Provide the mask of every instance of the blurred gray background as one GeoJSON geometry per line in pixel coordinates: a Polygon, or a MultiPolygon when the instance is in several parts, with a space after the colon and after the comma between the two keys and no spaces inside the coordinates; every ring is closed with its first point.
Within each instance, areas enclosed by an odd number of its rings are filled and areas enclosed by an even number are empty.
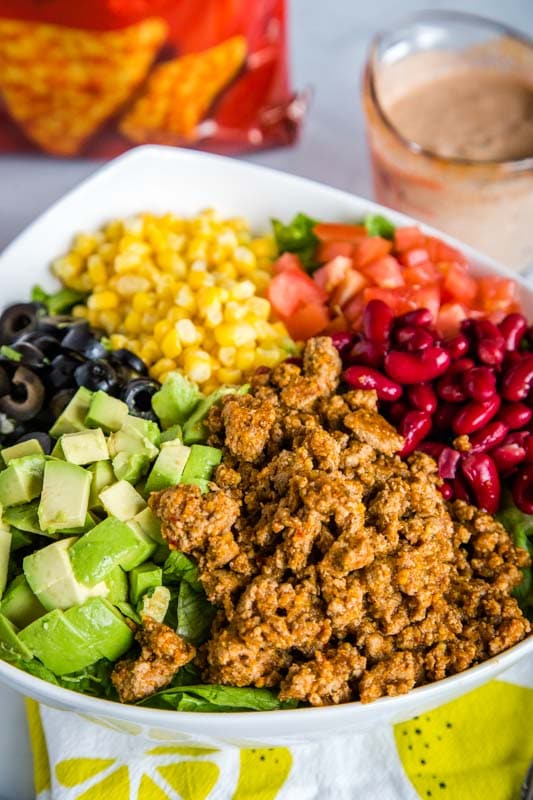
{"type": "MultiPolygon", "coordinates": [[[[248,160],[321,181],[367,197],[372,195],[362,113],[359,99],[361,72],[370,38],[380,29],[394,24],[394,20],[420,9],[455,9],[479,14],[502,21],[533,37],[533,0],[435,0],[426,3],[413,0],[290,0],[293,85],[299,88],[312,87],[313,97],[300,143],[293,147],[247,156],[248,160]]],[[[97,168],[99,163],[80,160],[65,162],[38,157],[30,158],[0,157],[0,250],[21,230],[51,203],[97,168]]],[[[7,689],[0,687],[1,724],[0,729],[0,800],[30,800],[33,796],[31,764],[22,699],[7,689]]]]}

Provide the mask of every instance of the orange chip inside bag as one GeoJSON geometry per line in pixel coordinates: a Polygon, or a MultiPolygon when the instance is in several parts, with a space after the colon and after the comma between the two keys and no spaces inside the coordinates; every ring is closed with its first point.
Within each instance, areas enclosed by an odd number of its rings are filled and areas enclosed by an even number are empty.
{"type": "Polygon", "coordinates": [[[211,48],[160,64],[152,72],[145,90],[119,124],[119,130],[134,143],[154,142],[172,144],[181,139],[193,140],[197,138],[197,128],[222,90],[233,80],[245,62],[247,46],[244,36],[234,36],[211,48]]]}
{"type": "Polygon", "coordinates": [[[167,24],[163,19],[150,18],[121,29],[106,31],[85,30],[44,23],[0,18],[0,95],[10,115],[27,137],[48,153],[65,156],[79,153],[88,139],[113,115],[122,108],[145,77],[167,34],[167,24]]]}

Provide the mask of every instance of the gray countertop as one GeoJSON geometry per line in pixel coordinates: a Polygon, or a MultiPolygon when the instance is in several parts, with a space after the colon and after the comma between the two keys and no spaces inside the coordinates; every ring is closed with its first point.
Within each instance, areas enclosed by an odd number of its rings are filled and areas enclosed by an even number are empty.
{"type": "MultiPolygon", "coordinates": [[[[361,72],[369,40],[376,31],[405,15],[422,8],[463,10],[499,19],[529,35],[533,35],[533,3],[529,0],[464,0],[457,2],[402,0],[373,0],[372,4],[352,0],[293,0],[291,11],[291,31],[294,86],[299,88],[310,87],[314,95],[300,142],[296,146],[247,156],[251,161],[318,180],[370,198],[372,193],[359,92],[361,72]]],[[[97,168],[99,163],[79,160],[64,162],[41,158],[0,158],[0,249],[51,203],[97,168]]],[[[22,698],[0,686],[0,706],[2,710],[2,723],[0,727],[0,800],[28,800],[33,797],[31,763],[22,698]]]]}

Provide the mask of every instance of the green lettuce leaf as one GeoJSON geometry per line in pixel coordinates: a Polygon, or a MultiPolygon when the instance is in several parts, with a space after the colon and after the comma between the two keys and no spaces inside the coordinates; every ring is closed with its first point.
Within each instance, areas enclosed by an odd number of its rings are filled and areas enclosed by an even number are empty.
{"type": "Polygon", "coordinates": [[[179,588],[177,611],[177,627],[176,632],[194,645],[199,645],[207,639],[217,609],[208,601],[203,592],[196,592],[184,579],[179,588]]]}
{"type": "MultiPolygon", "coordinates": [[[[496,516],[512,537],[515,545],[527,550],[533,562],[533,515],[524,514],[514,505],[510,493],[505,493],[501,507],[496,516]]],[[[523,577],[522,582],[513,590],[513,594],[530,617],[533,613],[533,573],[532,566],[522,569],[523,577]]]]}
{"type": "Polygon", "coordinates": [[[268,689],[230,687],[218,685],[194,685],[169,688],[140,701],[139,705],[147,705],[158,708],[203,712],[213,711],[218,712],[257,711],[275,710],[285,708],[294,708],[297,703],[280,701],[275,691],[268,689]]]}
{"type": "Polygon", "coordinates": [[[300,259],[304,268],[311,273],[318,265],[315,259],[315,252],[318,240],[313,231],[317,221],[303,213],[298,213],[289,224],[285,225],[279,220],[274,218],[271,220],[278,249],[280,253],[287,252],[295,253],[300,259]]]}
{"type": "Polygon", "coordinates": [[[377,214],[368,214],[364,220],[364,225],[369,236],[379,236],[383,238],[390,239],[394,238],[395,226],[390,221],[381,215],[377,214]]]}
{"type": "Polygon", "coordinates": [[[65,313],[71,310],[73,306],[81,302],[87,297],[87,293],[65,288],[51,294],[47,293],[43,288],[37,285],[32,288],[31,298],[33,302],[39,302],[43,304],[50,315],[56,315],[65,313]]]}
{"type": "Polygon", "coordinates": [[[188,583],[194,590],[198,592],[202,590],[202,586],[199,580],[198,573],[198,568],[193,561],[180,551],[172,551],[166,560],[163,567],[163,583],[166,585],[176,585],[184,581],[188,583]]]}

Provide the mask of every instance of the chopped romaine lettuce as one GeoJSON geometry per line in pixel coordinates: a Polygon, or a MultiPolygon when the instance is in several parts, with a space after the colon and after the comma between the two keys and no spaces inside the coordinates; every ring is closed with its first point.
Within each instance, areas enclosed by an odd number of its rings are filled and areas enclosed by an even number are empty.
{"type": "Polygon", "coordinates": [[[285,225],[279,220],[274,218],[271,220],[278,249],[280,253],[287,252],[295,253],[300,259],[304,268],[308,271],[313,271],[318,265],[315,259],[315,252],[318,241],[313,229],[317,221],[303,213],[298,213],[289,224],[285,225]]]}
{"type": "Polygon", "coordinates": [[[387,219],[381,215],[377,214],[368,214],[364,220],[364,225],[369,236],[379,236],[388,239],[392,239],[395,231],[395,226],[387,219]]]}

